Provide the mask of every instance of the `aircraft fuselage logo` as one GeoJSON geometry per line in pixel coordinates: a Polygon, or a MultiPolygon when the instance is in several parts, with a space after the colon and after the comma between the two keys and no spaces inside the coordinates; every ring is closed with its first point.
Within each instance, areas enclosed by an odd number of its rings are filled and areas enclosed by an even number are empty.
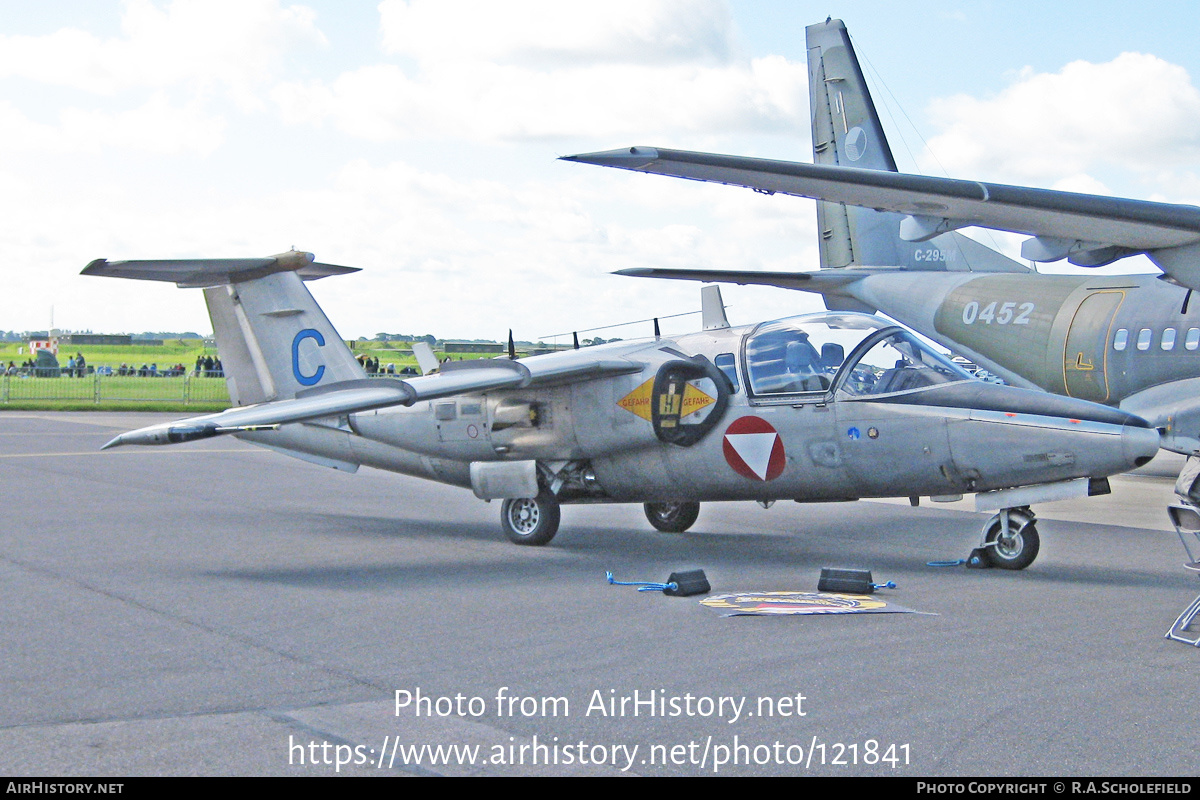
{"type": "MultiPolygon", "coordinates": [[[[682,395],[664,395],[658,399],[660,404],[660,413],[686,417],[703,409],[716,402],[715,398],[691,384],[687,382],[682,395]]],[[[654,377],[644,382],[616,403],[619,407],[648,421],[652,421],[652,410],[654,377]]]]}
{"type": "Polygon", "coordinates": [[[855,126],[847,132],[844,142],[844,151],[847,157],[851,161],[858,161],[865,153],[867,145],[867,136],[865,132],[861,127],[855,126]]]}
{"type": "Polygon", "coordinates": [[[320,364],[312,374],[305,374],[302,370],[300,364],[300,344],[307,339],[313,339],[318,347],[324,347],[325,339],[319,331],[310,328],[299,331],[293,339],[291,351],[293,375],[298,383],[305,386],[311,386],[317,384],[321,379],[325,371],[325,365],[320,364]]]}
{"type": "Polygon", "coordinates": [[[745,416],[733,421],[725,431],[723,443],[724,457],[731,468],[740,475],[750,480],[769,481],[778,477],[783,471],[786,464],[785,452],[781,437],[771,424],[759,417],[745,416]]]}

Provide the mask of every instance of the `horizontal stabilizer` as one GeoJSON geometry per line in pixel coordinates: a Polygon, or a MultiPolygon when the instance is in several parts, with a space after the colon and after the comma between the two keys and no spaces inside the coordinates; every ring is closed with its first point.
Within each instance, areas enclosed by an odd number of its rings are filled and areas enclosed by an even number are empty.
{"type": "Polygon", "coordinates": [[[779,272],[748,270],[720,270],[653,268],[630,268],[617,271],[613,274],[625,276],[737,284],[742,285],[762,285],[800,290],[821,294],[826,307],[832,311],[852,311],[864,313],[875,313],[878,309],[843,291],[844,287],[872,274],[897,272],[900,268],[859,268],[855,267],[804,272],[779,272]]]}
{"type": "Polygon", "coordinates": [[[361,270],[355,268],[315,262],[315,255],[306,252],[291,251],[265,258],[132,260],[110,262],[104,259],[93,260],[80,274],[88,275],[172,282],[183,288],[200,288],[247,281],[280,272],[295,272],[304,280],[313,280],[328,276],[348,274],[361,270]]]}

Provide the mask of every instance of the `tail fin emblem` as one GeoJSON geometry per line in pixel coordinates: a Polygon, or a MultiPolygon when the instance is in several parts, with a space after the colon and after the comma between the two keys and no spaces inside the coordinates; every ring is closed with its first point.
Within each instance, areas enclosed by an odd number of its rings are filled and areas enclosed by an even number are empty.
{"type": "Polygon", "coordinates": [[[865,153],[867,145],[867,136],[865,132],[861,127],[855,126],[849,130],[844,143],[844,149],[847,156],[851,161],[858,161],[865,153]]]}
{"type": "Polygon", "coordinates": [[[317,384],[321,379],[325,371],[325,365],[320,364],[312,375],[306,375],[302,373],[299,362],[299,351],[300,343],[306,339],[314,339],[318,347],[325,347],[324,336],[318,331],[312,328],[300,330],[292,341],[292,363],[293,375],[298,383],[305,386],[311,386],[317,384]]]}

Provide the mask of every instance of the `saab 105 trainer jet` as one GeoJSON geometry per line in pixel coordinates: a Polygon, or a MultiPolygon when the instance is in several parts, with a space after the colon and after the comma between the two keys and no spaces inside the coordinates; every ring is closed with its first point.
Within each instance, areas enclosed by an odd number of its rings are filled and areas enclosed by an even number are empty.
{"type": "Polygon", "coordinates": [[[481,500],[502,500],[501,525],[516,544],[545,545],[558,530],[561,503],[641,502],[652,526],[681,533],[695,523],[701,501],[828,501],[875,497],[952,496],[971,491],[997,512],[984,529],[985,558],[994,566],[1020,570],[1034,560],[1040,544],[1030,503],[1106,491],[1106,477],[1148,462],[1159,447],[1157,433],[1135,415],[1089,402],[975,380],[906,330],[874,316],[828,311],[735,329],[728,324],[717,286],[703,289],[703,332],[626,341],[520,359],[502,358],[444,363],[434,372],[410,379],[368,378],[303,282],[357,270],[316,262],[311,254],[294,252],[260,259],[92,262],[83,274],[167,281],[203,289],[234,408],[125,433],[105,445],[164,445],[226,434],[325,466],[354,472],[361,464],[472,489],[481,500]]]}

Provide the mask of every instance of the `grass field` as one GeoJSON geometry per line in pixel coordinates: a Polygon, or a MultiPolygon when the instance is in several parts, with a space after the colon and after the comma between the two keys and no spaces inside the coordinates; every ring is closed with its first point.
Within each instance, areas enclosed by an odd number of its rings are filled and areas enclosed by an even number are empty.
{"type": "MultiPolygon", "coordinates": [[[[58,353],[60,365],[65,366],[69,358],[80,352],[91,367],[110,366],[115,369],[122,363],[136,365],[156,363],[160,369],[180,362],[190,369],[194,367],[197,357],[218,355],[216,347],[205,347],[202,339],[166,340],[163,345],[94,346],[80,345],[62,345],[58,353]]],[[[381,364],[394,363],[397,368],[417,365],[408,342],[348,342],[356,354],[363,353],[380,359],[381,364]]],[[[28,345],[20,343],[0,343],[0,361],[7,366],[10,361],[18,365],[30,358],[28,345]]]]}
{"type": "MultiPolygon", "coordinates": [[[[84,377],[37,378],[5,375],[0,378],[0,410],[100,410],[175,411],[194,413],[222,410],[230,405],[224,379],[186,375],[181,377],[143,377],[91,374],[84,377]]],[[[180,362],[191,372],[198,356],[218,356],[215,347],[205,347],[202,339],[167,340],[161,345],[97,346],[61,346],[58,356],[63,367],[76,352],[81,353],[91,368],[107,366],[115,370],[122,364],[138,367],[155,363],[160,370],[180,362]]],[[[381,369],[392,363],[397,370],[418,365],[408,342],[348,341],[355,353],[379,359],[381,369]]],[[[30,357],[28,347],[17,343],[0,343],[0,362],[19,365],[30,357]]],[[[464,354],[454,358],[479,358],[478,354],[464,354]]],[[[435,351],[439,359],[445,354],[435,351]]]]}
{"type": "MultiPolygon", "coordinates": [[[[132,364],[157,363],[160,368],[179,362],[193,367],[198,356],[209,355],[216,357],[216,348],[205,348],[202,340],[169,340],[160,346],[143,346],[139,345],[119,346],[61,346],[59,353],[60,365],[65,366],[69,358],[81,352],[90,366],[110,365],[115,369],[122,363],[132,364]]],[[[6,366],[11,361],[18,365],[30,357],[28,347],[18,343],[1,343],[0,348],[0,358],[6,366]]]]}
{"type": "Polygon", "coordinates": [[[28,410],[33,409],[80,410],[86,409],[171,410],[219,410],[229,406],[229,399],[225,380],[213,377],[139,377],[93,375],[82,377],[39,377],[3,376],[0,380],[0,408],[28,410]]]}

